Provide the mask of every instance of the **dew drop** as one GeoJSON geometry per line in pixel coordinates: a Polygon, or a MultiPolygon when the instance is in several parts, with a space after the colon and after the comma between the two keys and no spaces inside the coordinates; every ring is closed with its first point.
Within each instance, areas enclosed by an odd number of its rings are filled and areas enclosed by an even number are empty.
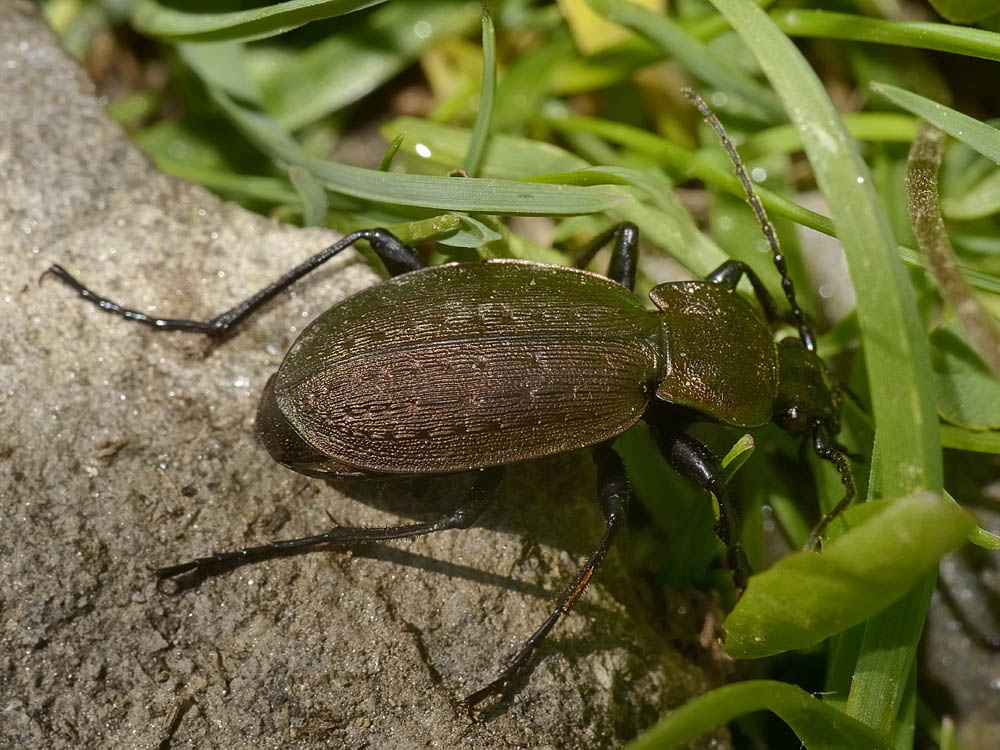
{"type": "Polygon", "coordinates": [[[432,24],[425,20],[421,20],[414,23],[413,31],[416,36],[421,39],[427,39],[431,34],[433,30],[432,24]]]}

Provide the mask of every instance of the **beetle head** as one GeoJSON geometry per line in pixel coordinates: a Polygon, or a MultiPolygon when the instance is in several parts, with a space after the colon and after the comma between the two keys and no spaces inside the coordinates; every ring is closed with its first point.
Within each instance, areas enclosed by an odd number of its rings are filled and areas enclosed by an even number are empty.
{"type": "Polygon", "coordinates": [[[798,338],[786,338],[778,344],[780,384],[773,417],[774,422],[793,435],[806,437],[811,443],[816,455],[834,465],[846,492],[836,506],[824,514],[810,535],[805,549],[813,549],[819,542],[828,523],[847,507],[855,496],[855,485],[844,448],[834,438],[839,431],[839,418],[841,403],[840,391],[823,361],[798,338]]]}
{"type": "Polygon", "coordinates": [[[797,436],[802,436],[822,429],[830,435],[839,433],[840,393],[823,360],[813,351],[806,348],[799,338],[786,338],[778,343],[779,363],[779,392],[774,406],[773,421],[790,434],[797,436]]]}

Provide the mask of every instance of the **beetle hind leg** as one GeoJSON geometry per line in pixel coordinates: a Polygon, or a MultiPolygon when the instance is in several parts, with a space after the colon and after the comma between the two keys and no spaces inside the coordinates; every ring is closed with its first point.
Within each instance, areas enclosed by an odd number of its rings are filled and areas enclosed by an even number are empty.
{"type": "Polygon", "coordinates": [[[243,565],[287,555],[312,547],[328,544],[355,544],[415,537],[452,529],[465,529],[473,526],[493,499],[503,473],[502,466],[483,470],[467,493],[461,505],[447,516],[436,521],[387,527],[336,527],[318,535],[274,542],[266,545],[251,547],[194,559],[184,563],[153,569],[153,574],[161,580],[194,571],[203,576],[217,574],[243,565]]]}
{"type": "Polygon", "coordinates": [[[535,666],[534,655],[538,647],[563,615],[567,614],[576,602],[604,560],[612,543],[625,521],[631,496],[631,492],[622,461],[607,442],[593,447],[593,455],[598,471],[598,495],[606,525],[605,531],[596,547],[579,570],[575,577],[559,596],[551,613],[526,642],[523,647],[497,679],[460,701],[459,706],[471,714],[476,705],[493,696],[501,696],[511,691],[516,682],[528,676],[535,666]]]}

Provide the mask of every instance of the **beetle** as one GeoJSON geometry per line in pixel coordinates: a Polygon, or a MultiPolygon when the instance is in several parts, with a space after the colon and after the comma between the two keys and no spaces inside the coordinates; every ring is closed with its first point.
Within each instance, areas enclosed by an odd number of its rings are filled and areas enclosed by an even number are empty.
{"type": "Polygon", "coordinates": [[[540,626],[498,677],[460,702],[469,711],[484,700],[509,693],[515,682],[531,673],[537,647],[575,603],[605,557],[625,519],[631,495],[624,467],[610,442],[642,418],[668,462],[685,480],[714,494],[720,507],[717,527],[738,592],[744,588],[751,570],[737,535],[737,514],[727,492],[718,458],[687,430],[694,422],[709,421],[747,430],[774,422],[793,435],[809,439],[818,455],[836,466],[847,492],[814,529],[808,546],[815,546],[826,524],[852,500],[855,490],[844,453],[834,439],[839,429],[840,392],[815,348],[814,336],[798,303],[773,230],[728,137],[703,102],[694,101],[722,138],[769,241],[799,335],[774,342],[775,305],[756,273],[740,261],[727,261],[703,280],[659,284],[649,294],[657,309],[648,311],[634,295],[639,230],[626,222],[600,235],[570,268],[526,261],[496,260],[428,267],[416,252],[385,229],[357,230],[321,251],[235,307],[209,321],[159,318],[128,309],[90,290],[58,264],[49,271],[103,310],[159,330],[194,331],[222,340],[267,301],[359,240],[367,240],[391,277],[332,306],[304,329],[266,385],[257,413],[256,434],[275,460],[294,471],[320,478],[382,478],[476,472],[476,478],[457,509],[437,521],[382,528],[334,528],[318,535],[221,553],[153,570],[161,580],[192,571],[208,574],[292,550],[323,544],[346,544],[413,537],[473,525],[494,496],[505,465],[590,446],[597,469],[597,493],[605,521],[605,532],[540,626]],[[602,246],[614,246],[606,276],[584,270],[602,246]],[[735,290],[742,278],[748,279],[765,316],[735,290]]]}

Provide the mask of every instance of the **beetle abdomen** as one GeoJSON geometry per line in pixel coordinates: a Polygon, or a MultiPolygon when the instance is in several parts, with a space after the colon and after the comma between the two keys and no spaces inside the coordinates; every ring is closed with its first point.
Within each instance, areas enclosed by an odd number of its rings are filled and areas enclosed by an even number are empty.
{"type": "Polygon", "coordinates": [[[442,266],[400,276],[364,291],[329,310],[308,327],[290,351],[277,376],[274,395],[282,413],[309,444],[335,462],[366,473],[441,473],[508,463],[590,445],[620,434],[641,417],[655,390],[661,359],[657,351],[655,315],[643,309],[627,290],[598,275],[527,262],[490,262],[442,266]]]}

